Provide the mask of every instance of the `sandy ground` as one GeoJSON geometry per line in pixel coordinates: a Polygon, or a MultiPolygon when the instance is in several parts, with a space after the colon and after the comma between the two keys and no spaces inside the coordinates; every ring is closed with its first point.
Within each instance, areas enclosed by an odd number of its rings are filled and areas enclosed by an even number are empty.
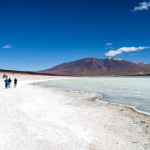
{"type": "Polygon", "coordinates": [[[133,110],[126,107],[122,107],[117,105],[101,103],[92,100],[98,95],[90,93],[77,93],[67,92],[49,88],[36,86],[32,85],[31,83],[41,80],[54,79],[62,78],[63,77],[58,77],[19,75],[12,76],[13,79],[15,76],[19,79],[17,88],[13,88],[13,84],[10,89],[5,89],[3,79],[0,80],[0,150],[150,150],[150,116],[149,116],[134,112],[133,110]]]}

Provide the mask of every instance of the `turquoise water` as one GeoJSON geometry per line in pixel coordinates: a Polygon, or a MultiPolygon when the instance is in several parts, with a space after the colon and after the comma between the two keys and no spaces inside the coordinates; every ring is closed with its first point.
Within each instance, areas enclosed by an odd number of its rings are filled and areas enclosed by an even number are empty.
{"type": "Polygon", "coordinates": [[[59,88],[67,90],[80,91],[93,92],[102,95],[102,99],[99,100],[112,103],[116,103],[135,107],[139,110],[144,111],[150,113],[150,77],[79,77],[81,78],[69,79],[55,80],[41,83],[41,84],[52,87],[59,88]]]}

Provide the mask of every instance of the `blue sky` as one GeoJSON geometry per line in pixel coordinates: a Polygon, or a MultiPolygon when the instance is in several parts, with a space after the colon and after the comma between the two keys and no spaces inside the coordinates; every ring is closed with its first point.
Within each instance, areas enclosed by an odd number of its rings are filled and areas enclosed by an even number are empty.
{"type": "Polygon", "coordinates": [[[149,31],[150,23],[150,1],[136,0],[132,1],[128,0],[78,0],[15,0],[9,0],[5,1],[1,1],[0,6],[0,69],[27,70],[40,70],[50,68],[61,63],[89,57],[102,58],[106,58],[110,56],[118,57],[123,59],[137,61],[150,63],[150,29],[149,31]]]}

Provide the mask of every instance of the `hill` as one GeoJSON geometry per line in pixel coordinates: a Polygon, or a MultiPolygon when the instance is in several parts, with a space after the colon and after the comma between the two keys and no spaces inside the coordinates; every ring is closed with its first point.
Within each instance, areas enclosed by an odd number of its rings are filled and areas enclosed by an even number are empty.
{"type": "Polygon", "coordinates": [[[40,71],[37,73],[42,73],[59,75],[78,76],[101,76],[105,75],[109,76],[113,75],[149,75],[150,73],[150,64],[142,63],[131,61],[123,60],[116,57],[110,58],[112,57],[104,59],[91,58],[87,58],[70,62],[64,63],[49,69],[40,71]]]}

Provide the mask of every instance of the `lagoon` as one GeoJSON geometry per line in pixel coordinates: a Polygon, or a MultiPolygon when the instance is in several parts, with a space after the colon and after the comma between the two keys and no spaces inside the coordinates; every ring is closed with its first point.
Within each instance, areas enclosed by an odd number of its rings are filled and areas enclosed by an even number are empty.
{"type": "Polygon", "coordinates": [[[89,92],[96,93],[102,95],[102,98],[99,100],[101,101],[126,105],[128,106],[132,106],[141,111],[147,112],[150,113],[150,77],[148,76],[143,77],[139,76],[141,77],[80,77],[68,79],[54,80],[40,83],[40,84],[56,88],[60,88],[65,90],[78,91],[89,92]]]}

